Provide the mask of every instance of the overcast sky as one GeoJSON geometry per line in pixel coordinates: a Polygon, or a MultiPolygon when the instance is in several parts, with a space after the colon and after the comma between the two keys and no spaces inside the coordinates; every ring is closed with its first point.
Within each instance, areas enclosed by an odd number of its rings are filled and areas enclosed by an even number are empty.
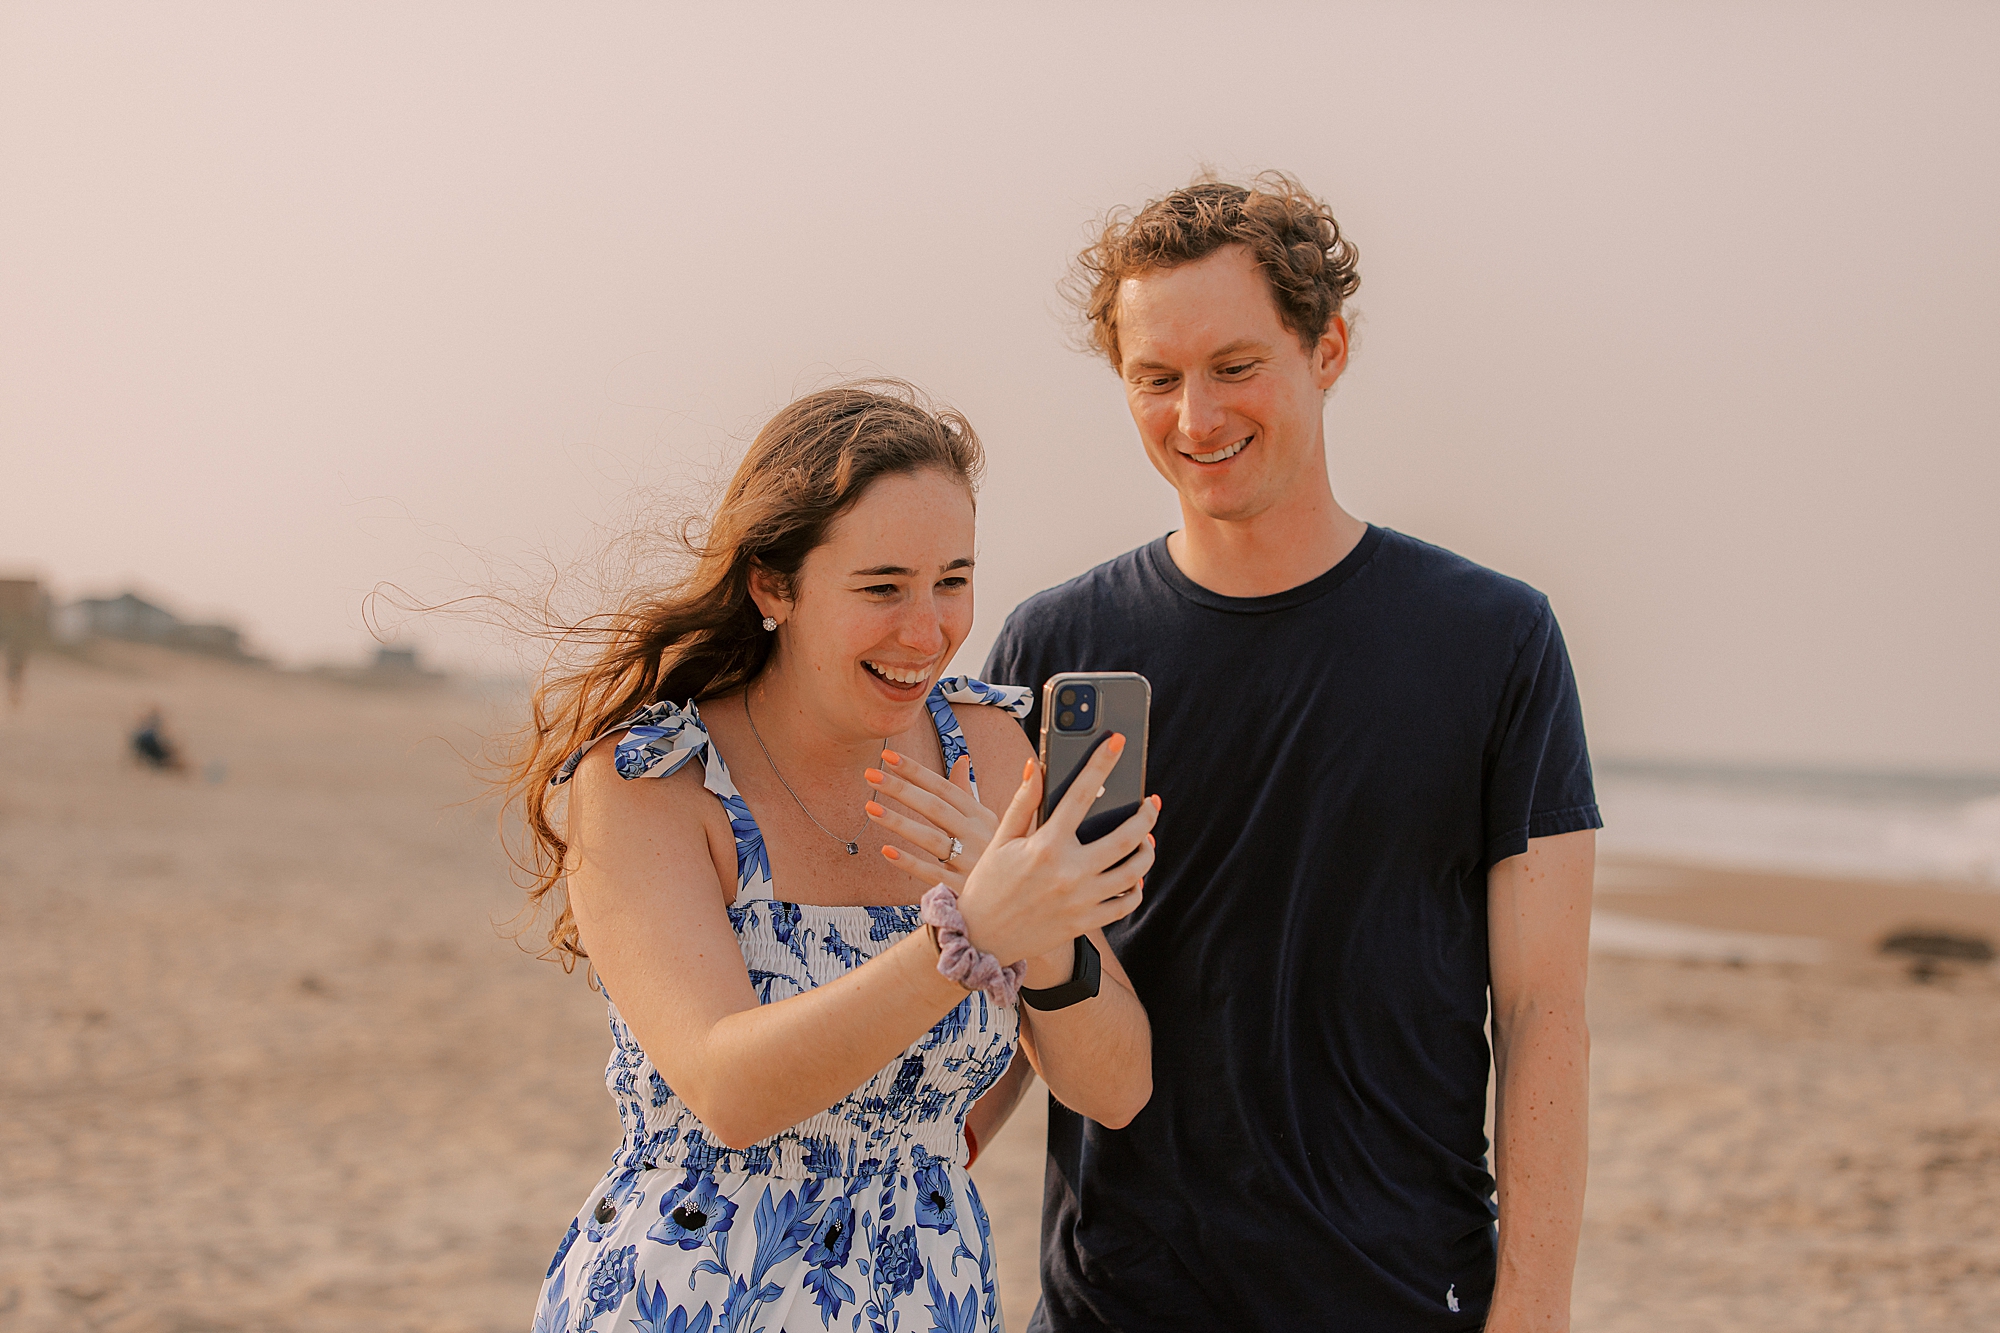
{"type": "MultiPolygon", "coordinates": [[[[1991,5],[1104,5],[759,9],[663,5],[62,5],[0,8],[0,568],[39,571],[65,596],[138,587],[187,612],[228,616],[284,661],[356,657],[368,646],[359,601],[381,579],[437,597],[542,550],[572,560],[630,513],[634,491],[696,477],[786,398],[840,372],[902,374],[967,411],[989,445],[972,665],[1016,600],[1173,527],[1172,495],[1145,464],[1111,372],[1071,349],[1055,286],[1093,215],[1179,185],[1203,162],[1231,174],[1279,165],[1327,196],[1361,251],[1359,351],[1328,407],[1334,488],[1351,510],[1533,582],[1552,596],[1578,664],[1595,749],[1606,755],[2000,770],[2000,12],[1991,5]]],[[[403,631],[441,655],[469,661],[482,642],[419,623],[403,631]]]]}

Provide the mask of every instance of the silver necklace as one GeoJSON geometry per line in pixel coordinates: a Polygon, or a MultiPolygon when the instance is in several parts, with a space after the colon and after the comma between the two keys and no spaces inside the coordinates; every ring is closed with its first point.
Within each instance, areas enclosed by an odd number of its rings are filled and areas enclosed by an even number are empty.
{"type": "MultiPolygon", "coordinates": [[[[858,855],[860,849],[858,839],[843,838],[818,820],[783,776],[756,726],[751,712],[749,698],[750,691],[747,687],[744,692],[744,700],[746,719],[759,746],[774,774],[801,811],[815,826],[842,845],[850,856],[858,855]]],[[[882,745],[886,750],[886,737],[882,745]]]]}

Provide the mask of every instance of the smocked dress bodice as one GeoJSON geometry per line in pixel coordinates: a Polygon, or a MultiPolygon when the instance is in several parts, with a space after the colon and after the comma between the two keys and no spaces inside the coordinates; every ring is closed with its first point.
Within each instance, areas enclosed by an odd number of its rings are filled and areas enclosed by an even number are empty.
{"type": "MultiPolygon", "coordinates": [[[[719,1143],[667,1084],[607,996],[613,1048],[605,1076],[624,1129],[610,1169],[570,1227],[546,1280],[534,1332],[668,1328],[676,1310],[691,1333],[704,1305],[715,1329],[804,1329],[796,1303],[823,1329],[903,1328],[938,1301],[953,1330],[1000,1328],[988,1222],[967,1174],[963,1125],[973,1103],[1006,1071],[1019,1037],[1017,1013],[974,991],[900,1056],[830,1108],[746,1149],[719,1143]]],[[[827,907],[784,901],[774,887],[761,831],[692,704],[653,704],[615,729],[614,770],[625,780],[667,777],[693,762],[728,815],[735,841],[738,885],[728,915],[759,1002],[772,1004],[831,981],[889,948],[919,925],[917,905],[827,907]]],[[[948,677],[934,687],[927,701],[948,770],[968,749],[952,704],[999,706],[1018,718],[1028,710],[1028,691],[948,677]]],[[[588,746],[566,762],[554,781],[567,782],[588,746]]]]}

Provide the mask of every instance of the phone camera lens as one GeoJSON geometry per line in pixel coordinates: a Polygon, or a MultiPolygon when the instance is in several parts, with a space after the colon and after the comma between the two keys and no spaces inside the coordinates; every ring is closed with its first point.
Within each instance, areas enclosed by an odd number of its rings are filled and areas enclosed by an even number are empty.
{"type": "Polygon", "coordinates": [[[1079,683],[1061,687],[1055,693],[1057,704],[1055,724],[1057,730],[1074,733],[1092,733],[1097,725],[1094,720],[1098,689],[1090,684],[1079,683]]]}

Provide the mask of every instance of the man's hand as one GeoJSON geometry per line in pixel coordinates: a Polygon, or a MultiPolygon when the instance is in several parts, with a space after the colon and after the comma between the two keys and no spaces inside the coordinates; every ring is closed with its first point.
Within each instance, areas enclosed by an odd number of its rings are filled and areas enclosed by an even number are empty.
{"type": "Polygon", "coordinates": [[[1495,864],[1489,875],[1489,935],[1494,1047],[1497,1078],[1494,1151],[1500,1213],[1498,1278],[1486,1328],[1489,1333],[1559,1333],[1569,1328],[1570,1299],[1586,1178],[1589,1037],[1585,1020],[1585,985],[1594,865],[1594,831],[1531,839],[1527,852],[1495,864]]]}

